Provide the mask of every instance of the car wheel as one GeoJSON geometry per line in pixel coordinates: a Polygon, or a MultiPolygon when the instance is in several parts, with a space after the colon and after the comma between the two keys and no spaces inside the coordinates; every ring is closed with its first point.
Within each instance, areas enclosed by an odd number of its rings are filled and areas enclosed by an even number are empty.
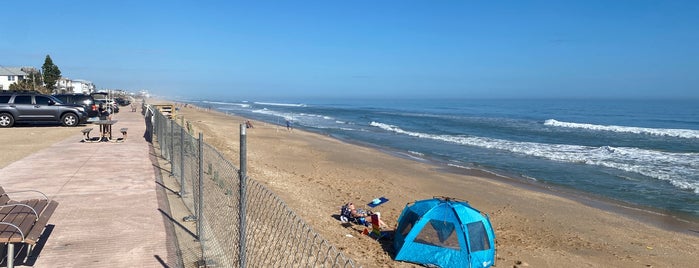
{"type": "Polygon", "coordinates": [[[72,113],[65,113],[67,114],[63,115],[61,121],[64,126],[73,127],[78,125],[78,116],[72,113]]]}
{"type": "Polygon", "coordinates": [[[14,119],[12,115],[8,113],[4,113],[0,114],[0,127],[4,128],[8,127],[12,127],[14,123],[14,119]]]}

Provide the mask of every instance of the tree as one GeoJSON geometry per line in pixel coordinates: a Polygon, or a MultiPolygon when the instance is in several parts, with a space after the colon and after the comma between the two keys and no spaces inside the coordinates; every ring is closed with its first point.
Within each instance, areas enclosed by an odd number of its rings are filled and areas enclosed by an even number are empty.
{"type": "Polygon", "coordinates": [[[31,91],[37,91],[44,94],[51,94],[51,91],[46,88],[42,86],[42,82],[41,78],[42,76],[40,72],[34,68],[30,67],[23,67],[22,71],[28,74],[25,77],[17,82],[10,85],[9,88],[10,90],[31,91]]]}
{"type": "Polygon", "coordinates": [[[49,55],[47,55],[44,63],[42,67],[43,77],[46,88],[50,90],[50,91],[54,91],[56,87],[56,83],[61,77],[61,72],[59,68],[53,62],[49,55]]]}

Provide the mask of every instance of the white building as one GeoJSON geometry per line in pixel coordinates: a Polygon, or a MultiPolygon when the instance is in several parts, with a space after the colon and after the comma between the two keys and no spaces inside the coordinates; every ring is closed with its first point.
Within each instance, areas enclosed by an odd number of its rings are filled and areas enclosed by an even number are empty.
{"type": "Polygon", "coordinates": [[[79,79],[72,80],[67,78],[61,77],[56,83],[56,90],[55,88],[56,93],[63,93],[61,94],[70,93],[76,93],[89,94],[95,91],[95,85],[90,81],[79,79]]]}
{"type": "Polygon", "coordinates": [[[77,80],[73,80],[73,91],[74,93],[78,93],[89,94],[95,91],[95,85],[90,81],[79,79],[75,79],[77,80]]]}
{"type": "Polygon", "coordinates": [[[28,74],[21,70],[21,67],[6,67],[0,66],[0,90],[9,90],[10,85],[18,82],[27,78],[28,74]]]}
{"type": "MultiPolygon", "coordinates": [[[[34,67],[6,67],[0,66],[0,90],[9,90],[10,85],[26,79],[31,79],[30,73],[38,73],[34,67]]],[[[89,94],[96,91],[96,86],[90,81],[79,79],[72,80],[64,77],[61,77],[56,83],[56,88],[54,93],[76,93],[89,94]]]]}

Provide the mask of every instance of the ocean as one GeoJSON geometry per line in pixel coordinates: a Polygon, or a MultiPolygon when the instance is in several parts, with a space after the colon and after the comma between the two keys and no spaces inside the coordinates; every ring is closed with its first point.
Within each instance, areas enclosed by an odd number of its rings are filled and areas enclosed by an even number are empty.
{"type": "Polygon", "coordinates": [[[614,100],[580,99],[570,100],[548,99],[524,100],[461,100],[415,99],[409,100],[369,99],[319,100],[250,101],[178,100],[184,102],[278,125],[283,129],[288,120],[292,127],[331,136],[346,141],[379,148],[411,159],[468,170],[477,169],[512,177],[533,183],[612,200],[638,208],[695,219],[699,218],[699,100],[614,100]]]}

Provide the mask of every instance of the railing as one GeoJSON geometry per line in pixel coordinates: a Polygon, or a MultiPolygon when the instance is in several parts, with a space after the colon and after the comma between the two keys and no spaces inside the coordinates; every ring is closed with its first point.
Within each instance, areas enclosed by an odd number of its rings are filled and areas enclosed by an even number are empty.
{"type": "MultiPolygon", "coordinates": [[[[157,137],[161,156],[170,162],[172,175],[178,179],[180,186],[179,193],[185,205],[191,214],[190,220],[196,221],[196,234],[201,246],[200,266],[227,267],[354,267],[358,266],[324,239],[291,210],[281,199],[263,185],[247,176],[238,169],[212,146],[203,142],[203,136],[200,132],[198,139],[194,137],[173,120],[146,105],[145,110],[148,133],[157,137]]],[[[244,128],[241,127],[241,152],[245,152],[244,128]]],[[[246,156],[241,154],[242,164],[246,156]]]]}

